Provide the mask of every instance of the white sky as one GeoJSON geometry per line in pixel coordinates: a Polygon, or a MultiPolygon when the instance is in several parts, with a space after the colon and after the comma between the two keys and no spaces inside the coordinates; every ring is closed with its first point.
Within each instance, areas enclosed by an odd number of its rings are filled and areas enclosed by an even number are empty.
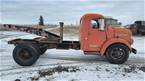
{"type": "Polygon", "coordinates": [[[1,0],[0,5],[0,12],[1,18],[0,16],[1,23],[20,24],[36,24],[38,23],[38,19],[40,15],[43,15],[45,22],[45,23],[49,23],[58,24],[59,21],[62,21],[68,24],[76,24],[77,21],[78,23],[80,18],[83,14],[88,13],[98,13],[102,14],[106,16],[110,16],[117,19],[123,23],[123,25],[130,24],[137,20],[145,20],[145,15],[144,17],[145,11],[145,0],[1,0]]]}

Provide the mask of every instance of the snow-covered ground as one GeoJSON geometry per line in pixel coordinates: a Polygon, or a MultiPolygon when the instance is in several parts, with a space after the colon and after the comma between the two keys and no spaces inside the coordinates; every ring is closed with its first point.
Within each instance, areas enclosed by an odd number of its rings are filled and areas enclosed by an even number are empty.
{"type": "MultiPolygon", "coordinates": [[[[47,50],[47,52],[39,58],[37,62],[33,66],[25,67],[20,66],[14,62],[13,58],[12,57],[12,52],[15,46],[7,44],[7,41],[12,39],[19,38],[26,38],[26,39],[30,38],[34,38],[37,36],[25,33],[5,31],[0,31],[0,81],[13,81],[17,79],[23,81],[145,81],[145,37],[133,37],[134,39],[134,43],[133,47],[137,49],[139,53],[135,54],[131,54],[127,62],[121,65],[113,64],[108,63],[104,57],[97,56],[91,55],[84,55],[82,51],[70,49],[71,50],[59,50],[53,49],[47,50]]],[[[75,36],[66,35],[65,38],[67,40],[76,40],[79,39],[75,36]]]]}

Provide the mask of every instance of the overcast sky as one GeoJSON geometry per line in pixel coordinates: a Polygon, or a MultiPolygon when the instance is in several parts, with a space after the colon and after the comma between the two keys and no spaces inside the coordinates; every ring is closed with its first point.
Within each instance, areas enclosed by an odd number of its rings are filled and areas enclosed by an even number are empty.
{"type": "Polygon", "coordinates": [[[40,15],[43,15],[45,22],[46,23],[51,23],[56,24],[60,21],[62,21],[68,24],[77,24],[75,23],[80,21],[79,20],[83,14],[88,13],[98,13],[115,18],[122,22],[123,24],[124,25],[132,23],[136,20],[145,20],[145,0],[1,0],[0,5],[0,20],[1,18],[0,22],[2,23],[21,24],[36,24],[38,23],[38,19],[40,15]]]}

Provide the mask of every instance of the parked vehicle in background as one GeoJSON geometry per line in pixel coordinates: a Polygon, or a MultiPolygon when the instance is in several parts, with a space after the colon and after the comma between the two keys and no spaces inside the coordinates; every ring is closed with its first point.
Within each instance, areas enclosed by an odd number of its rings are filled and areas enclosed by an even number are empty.
{"type": "Polygon", "coordinates": [[[135,21],[134,24],[128,25],[127,29],[130,29],[131,30],[133,35],[145,35],[145,21],[135,21]]]}

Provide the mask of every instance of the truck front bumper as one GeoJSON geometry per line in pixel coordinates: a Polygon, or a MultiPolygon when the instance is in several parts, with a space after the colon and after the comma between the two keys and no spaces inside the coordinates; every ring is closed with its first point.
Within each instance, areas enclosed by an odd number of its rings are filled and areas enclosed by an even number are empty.
{"type": "Polygon", "coordinates": [[[137,50],[133,48],[131,48],[131,52],[135,54],[137,54],[137,50]]]}

